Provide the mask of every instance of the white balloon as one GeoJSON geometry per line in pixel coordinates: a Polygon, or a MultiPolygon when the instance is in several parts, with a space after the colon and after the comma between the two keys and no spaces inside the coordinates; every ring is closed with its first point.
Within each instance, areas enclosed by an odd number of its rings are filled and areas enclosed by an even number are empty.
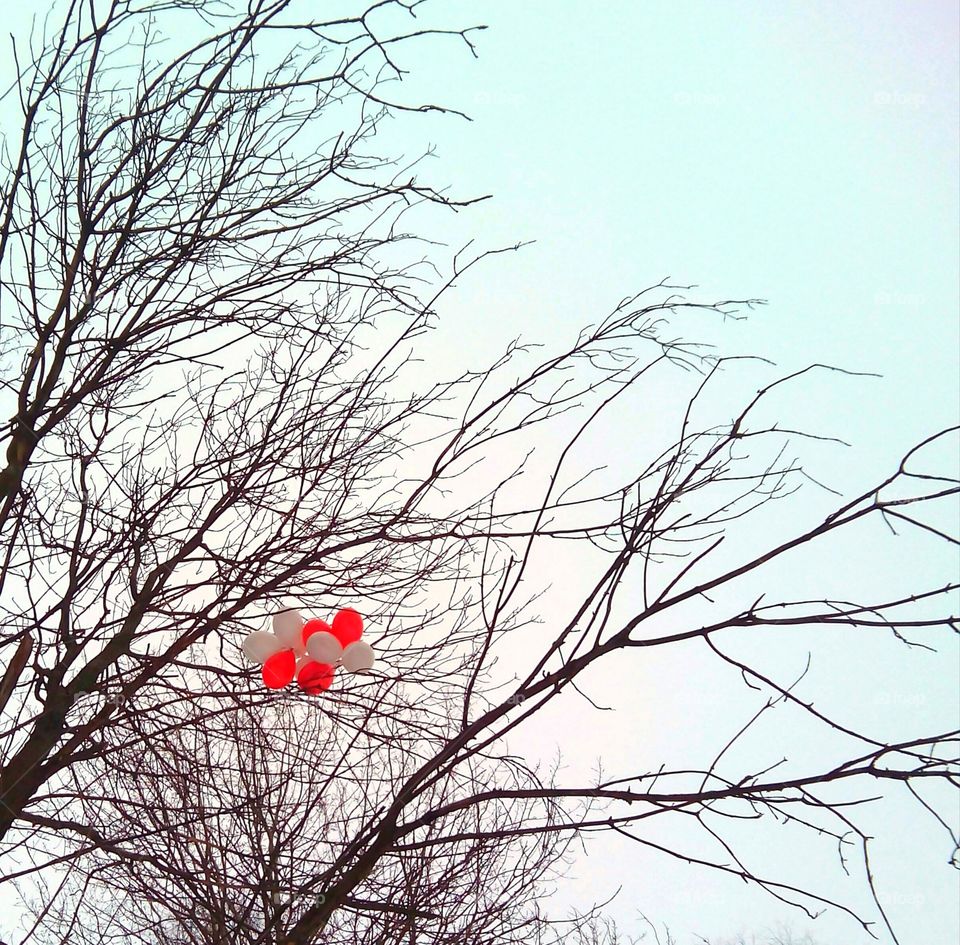
{"type": "Polygon", "coordinates": [[[334,665],[344,652],[340,643],[334,635],[325,631],[318,631],[308,636],[306,651],[316,662],[334,665]]]}
{"type": "Polygon", "coordinates": [[[352,673],[362,673],[370,670],[374,664],[375,656],[373,648],[363,640],[350,643],[343,651],[342,664],[345,670],[352,673]]]}
{"type": "Polygon", "coordinates": [[[262,664],[270,657],[284,648],[280,640],[272,633],[265,631],[255,631],[248,634],[243,641],[242,649],[246,657],[253,662],[262,664]]]}
{"type": "Polygon", "coordinates": [[[299,612],[295,610],[286,610],[272,616],[273,629],[275,634],[285,648],[294,649],[299,655],[306,651],[302,639],[302,629],[304,622],[299,612]]]}
{"type": "Polygon", "coordinates": [[[298,610],[290,608],[280,611],[273,615],[272,620],[273,631],[278,634],[286,627],[290,627],[298,629],[302,627],[304,619],[298,610]]]}

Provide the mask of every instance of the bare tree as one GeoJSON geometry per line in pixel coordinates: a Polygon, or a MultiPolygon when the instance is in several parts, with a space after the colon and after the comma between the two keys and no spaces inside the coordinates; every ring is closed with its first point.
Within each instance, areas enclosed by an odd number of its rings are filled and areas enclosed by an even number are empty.
{"type": "Polygon", "coordinates": [[[368,508],[369,470],[391,452],[406,418],[428,408],[431,396],[393,403],[385,388],[403,354],[401,344],[422,329],[430,312],[408,291],[413,275],[380,259],[405,239],[397,220],[418,200],[448,201],[363,150],[384,114],[367,76],[389,67],[391,48],[432,31],[379,36],[370,22],[388,3],[331,23],[296,20],[299,10],[288,2],[257,3],[242,17],[219,13],[219,3],[69,4],[64,26],[32,64],[19,65],[23,134],[10,156],[2,232],[5,354],[23,367],[4,382],[16,413],[9,423],[0,515],[5,541],[3,588],[10,600],[7,641],[32,637],[40,715],[14,731],[0,823],[6,831],[36,789],[91,737],[111,712],[105,711],[80,733],[68,734],[67,716],[76,697],[115,676],[130,691],[246,606],[227,589],[266,602],[315,570],[331,585],[348,575],[361,591],[363,575],[387,562],[370,548],[405,517],[400,507],[368,508]],[[156,19],[161,14],[211,26],[200,42],[155,63],[156,19]],[[245,572],[253,541],[271,573],[252,588],[245,572]],[[361,368],[360,346],[373,334],[390,340],[361,368]],[[337,554],[342,573],[320,561],[337,554]],[[204,587],[217,590],[201,605],[204,587]]]}
{"type": "MultiPolygon", "coordinates": [[[[164,738],[139,741],[130,733],[115,747],[111,766],[86,784],[75,784],[75,823],[97,827],[89,853],[73,863],[66,892],[38,906],[44,918],[39,937],[48,941],[237,942],[276,942],[287,920],[325,897],[314,881],[351,842],[350,829],[375,807],[383,778],[370,745],[340,719],[337,727],[296,699],[280,698],[224,712],[171,703],[170,712],[181,714],[184,724],[166,727],[164,738]]],[[[463,810],[450,826],[459,836],[438,858],[417,850],[396,852],[372,873],[363,893],[348,898],[327,932],[326,941],[379,943],[428,940],[440,943],[529,940],[531,926],[540,924],[536,882],[556,870],[564,846],[544,831],[516,842],[499,835],[521,825],[541,802],[535,799],[493,811],[463,810]]],[[[511,776],[516,784],[534,783],[519,762],[506,760],[499,771],[477,759],[468,775],[479,783],[511,776]]],[[[425,811],[451,793],[447,785],[438,785],[424,801],[425,811]]],[[[140,714],[136,706],[124,706],[133,725],[140,714]]],[[[395,733],[366,731],[370,742],[395,733]]]]}
{"type": "Polygon", "coordinates": [[[730,316],[753,302],[694,303],[665,282],[626,300],[562,351],[542,357],[515,341],[490,369],[423,381],[410,367],[446,289],[483,258],[457,256],[447,277],[410,262],[417,242],[400,227],[411,207],[462,205],[369,149],[379,125],[394,113],[441,108],[388,98],[410,45],[429,37],[472,45],[472,32],[423,25],[421,3],[386,0],[319,22],[310,3],[256,0],[240,13],[204,0],[67,3],[63,25],[30,57],[15,49],[23,134],[6,151],[2,235],[2,336],[9,367],[6,466],[0,475],[4,652],[0,824],[7,881],[17,883],[34,918],[25,933],[52,942],[409,942],[618,941],[599,913],[570,920],[551,915],[543,896],[573,842],[611,831],[657,851],[750,882],[810,915],[833,906],[869,929],[884,913],[869,918],[823,889],[757,870],[737,850],[745,823],[799,826],[858,856],[870,889],[869,841],[854,806],[878,791],[899,788],[915,796],[957,844],[942,790],[957,787],[957,731],[921,731],[899,738],[832,717],[728,641],[825,629],[897,636],[909,652],[955,630],[952,545],[939,508],[958,494],[957,472],[937,452],[957,431],[938,431],[827,512],[757,548],[735,544],[745,522],[817,484],[794,454],[795,444],[828,439],[771,420],[771,397],[819,367],[766,380],[730,414],[715,392],[718,380],[764,364],[719,356],[674,334],[693,312],[730,316]],[[714,754],[672,769],[603,772],[579,782],[515,756],[507,743],[598,666],[634,650],[697,645],[762,697],[758,708],[714,754]],[[291,599],[315,613],[358,601],[377,637],[381,668],[314,701],[267,699],[237,651],[241,635],[291,599]],[[904,594],[801,594],[770,599],[755,589],[787,557],[812,546],[828,561],[837,539],[876,520],[929,541],[929,583],[904,594]],[[619,412],[626,437],[640,397],[668,384],[673,398],[662,438],[639,465],[606,469],[592,439],[598,424],[619,412]],[[777,704],[792,705],[835,739],[822,764],[733,755],[777,704]],[[578,548],[578,600],[547,627],[541,564],[569,547],[578,548]],[[646,827],[673,818],[698,824],[703,850],[663,847],[646,827]],[[160,43],[164,23],[189,41],[160,43]]]}
{"type": "Polygon", "coordinates": [[[816,945],[814,939],[807,933],[799,937],[787,927],[780,927],[760,935],[752,934],[749,938],[742,933],[731,939],[709,939],[698,936],[698,941],[704,945],[816,945]]]}

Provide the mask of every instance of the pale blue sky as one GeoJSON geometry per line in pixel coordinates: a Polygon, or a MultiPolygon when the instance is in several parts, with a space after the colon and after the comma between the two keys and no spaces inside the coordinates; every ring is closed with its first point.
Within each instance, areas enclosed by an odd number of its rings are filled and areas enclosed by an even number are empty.
{"type": "MultiPolygon", "coordinates": [[[[837,488],[850,490],[894,461],[918,438],[958,419],[958,94],[957,15],[954,3],[552,2],[457,4],[466,19],[491,25],[478,39],[479,60],[432,51],[428,61],[445,75],[439,86],[431,68],[410,82],[411,91],[469,111],[473,124],[424,119],[420,134],[439,148],[432,173],[462,193],[493,193],[496,198],[463,214],[448,230],[451,246],[474,237],[483,248],[534,238],[536,244],[467,280],[445,309],[448,360],[477,367],[517,332],[527,340],[566,340],[626,295],[663,277],[700,285],[703,298],[762,297],[770,303],[744,323],[694,326],[729,353],[761,353],[788,369],[818,360],[884,375],[881,379],[815,379],[782,402],[784,419],[850,440],[851,451],[813,453],[815,471],[837,488]]],[[[571,772],[586,771],[601,748],[610,765],[682,760],[724,729],[696,719],[704,714],[743,719],[739,698],[689,653],[626,662],[589,690],[618,703],[618,716],[591,717],[583,703],[569,703],[521,745],[534,753],[561,741],[571,772]]],[[[813,923],[731,880],[718,880],[616,841],[594,845],[560,895],[582,905],[624,886],[613,909],[629,931],[638,932],[637,909],[668,923],[684,944],[696,933],[719,937],[788,921],[826,945],[868,942],[847,920],[827,915],[813,923]]],[[[778,642],[767,664],[786,677],[815,649],[807,696],[846,719],[908,730],[957,724],[957,648],[903,666],[903,648],[881,642],[867,651],[823,639],[778,642]]],[[[906,805],[892,800],[866,818],[877,834],[876,864],[882,899],[905,945],[948,943],[958,936],[957,885],[942,838],[906,805]]],[[[886,543],[880,531],[850,537],[826,563],[817,553],[790,560],[783,581],[848,593],[928,578],[930,544],[886,543]]],[[[760,863],[807,854],[798,874],[826,879],[826,888],[863,907],[857,881],[831,887],[837,860],[769,837],[745,841],[760,863]]],[[[816,758],[823,744],[790,716],[790,752],[816,758]]],[[[822,514],[821,498],[813,496],[796,514],[822,514]]],[[[763,734],[772,753],[781,748],[782,728],[763,734]]]]}

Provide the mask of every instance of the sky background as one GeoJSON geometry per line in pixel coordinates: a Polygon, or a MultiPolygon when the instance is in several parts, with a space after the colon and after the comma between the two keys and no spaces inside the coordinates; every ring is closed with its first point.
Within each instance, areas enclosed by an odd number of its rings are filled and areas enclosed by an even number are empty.
{"type": "MultiPolygon", "coordinates": [[[[787,370],[819,361],[882,375],[879,379],[815,376],[778,402],[786,421],[848,440],[850,449],[806,450],[812,472],[847,495],[885,471],[919,438],[958,420],[958,29],[955,3],[546,2],[459,4],[450,21],[487,23],[475,61],[454,46],[430,48],[429,67],[405,81],[407,94],[466,110],[473,122],[422,118],[399,134],[437,147],[431,173],[461,195],[495,195],[444,226],[452,249],[473,238],[480,249],[536,241],[467,278],[444,306],[438,359],[479,368],[511,337],[562,344],[630,294],[663,278],[697,286],[699,299],[761,297],[769,302],[743,322],[694,321],[687,336],[713,341],[725,354],[762,354],[787,370]]],[[[694,757],[733,733],[753,703],[692,653],[631,657],[586,688],[619,710],[600,717],[573,698],[516,746],[546,759],[558,744],[570,775],[588,772],[599,755],[618,773],[694,757]]],[[[643,932],[639,912],[669,926],[684,944],[698,934],[718,939],[788,924],[825,945],[855,945],[872,940],[843,917],[827,914],[813,921],[742,885],[615,841],[596,841],[560,887],[559,899],[582,906],[624,887],[611,909],[627,932],[643,932]]],[[[892,642],[810,636],[743,651],[784,678],[795,678],[812,650],[814,661],[802,694],[844,719],[898,734],[957,725],[957,649],[952,643],[935,656],[908,653],[892,642]]],[[[874,854],[880,897],[904,945],[952,942],[960,935],[956,874],[945,865],[949,846],[912,807],[895,797],[864,816],[878,837],[874,854]]],[[[949,579],[958,567],[930,543],[905,537],[890,543],[880,527],[834,545],[826,563],[819,552],[793,557],[782,569],[783,587],[854,593],[929,581],[934,550],[949,579]]],[[[833,852],[762,832],[742,840],[754,864],[791,862],[795,874],[864,907],[862,876],[845,881],[833,852]]],[[[784,712],[758,735],[750,750],[822,761],[825,742],[797,716],[784,712]]],[[[626,416],[640,434],[671,401],[670,387],[652,392],[626,416]]],[[[812,495],[777,513],[779,525],[801,524],[831,507],[831,497],[812,495]]],[[[614,463],[643,454],[621,426],[603,445],[614,463]]],[[[545,611],[562,615],[562,597],[555,593],[545,611]]],[[[743,540],[764,539],[762,517],[743,540]]],[[[681,831],[666,835],[676,844],[688,842],[681,831]]]]}
{"type": "MultiPolygon", "coordinates": [[[[456,24],[485,23],[475,61],[457,43],[425,45],[406,60],[415,73],[405,82],[404,97],[464,109],[474,121],[418,115],[386,129],[384,151],[436,146],[428,175],[460,196],[495,195],[455,218],[431,218],[435,236],[455,250],[472,238],[479,250],[535,240],[519,253],[498,257],[465,279],[445,304],[429,376],[487,364],[513,336],[561,345],[627,296],[664,278],[698,285],[699,300],[758,297],[769,303],[742,322],[692,321],[688,337],[712,341],[726,354],[762,354],[787,370],[818,361],[881,374],[881,379],[816,377],[779,403],[792,424],[845,438],[849,450],[811,449],[811,471],[845,493],[884,472],[920,437],[958,420],[958,42],[957,5],[951,2],[740,2],[536,0],[473,0],[442,5],[442,18],[456,24]]],[[[548,760],[559,746],[572,781],[600,756],[617,773],[678,763],[724,742],[757,703],[692,653],[633,656],[586,683],[619,709],[599,719],[582,700],[568,699],[515,747],[548,760]]],[[[717,939],[787,923],[824,945],[859,945],[872,940],[832,913],[812,921],[734,880],[715,877],[619,840],[599,840],[578,859],[556,893],[560,904],[587,906],[623,887],[610,909],[628,933],[643,932],[639,912],[668,926],[684,945],[697,933],[717,939]]],[[[816,658],[803,694],[846,719],[913,733],[958,723],[956,646],[935,655],[906,652],[892,641],[801,640],[779,639],[751,657],[792,679],[811,650],[816,658]]],[[[947,867],[948,844],[914,808],[895,798],[864,817],[879,836],[874,864],[882,899],[905,945],[952,943],[960,934],[956,874],[947,867]]],[[[783,565],[783,586],[853,591],[914,585],[933,565],[924,555],[935,546],[909,537],[892,546],[879,530],[841,543],[828,563],[812,552],[783,565]]],[[[844,882],[835,861],[802,840],[745,834],[743,847],[758,866],[791,858],[796,875],[865,907],[860,877],[844,882]]],[[[676,398],[666,385],[621,417],[604,445],[613,465],[643,456],[643,434],[676,398]]],[[[794,714],[759,731],[752,751],[816,757],[825,746],[794,714]]],[[[823,513],[834,501],[814,494],[775,523],[788,528],[823,513]]],[[[561,587],[546,604],[559,618],[565,601],[561,587]]],[[[762,516],[743,541],[764,540],[762,516]]]]}

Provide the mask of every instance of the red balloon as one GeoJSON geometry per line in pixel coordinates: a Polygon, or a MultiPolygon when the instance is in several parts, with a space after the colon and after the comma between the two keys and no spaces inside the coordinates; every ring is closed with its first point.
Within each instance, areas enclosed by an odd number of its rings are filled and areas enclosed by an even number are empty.
{"type": "Polygon", "coordinates": [[[265,661],[262,668],[262,676],[264,684],[271,689],[281,689],[291,682],[294,678],[296,663],[296,658],[293,650],[285,650],[274,654],[265,661]]]}
{"type": "Polygon", "coordinates": [[[339,611],[335,616],[333,620],[331,631],[344,648],[351,643],[360,639],[362,635],[363,623],[361,615],[355,610],[350,607],[339,611]]]}
{"type": "Polygon", "coordinates": [[[306,644],[308,637],[314,633],[323,631],[326,632],[331,632],[331,628],[325,621],[318,619],[311,619],[306,622],[302,629],[302,639],[304,644],[306,644]]]}
{"type": "Polygon", "coordinates": [[[311,661],[304,665],[297,676],[297,682],[300,688],[308,694],[315,695],[329,688],[333,681],[335,670],[335,666],[311,661]]]}

